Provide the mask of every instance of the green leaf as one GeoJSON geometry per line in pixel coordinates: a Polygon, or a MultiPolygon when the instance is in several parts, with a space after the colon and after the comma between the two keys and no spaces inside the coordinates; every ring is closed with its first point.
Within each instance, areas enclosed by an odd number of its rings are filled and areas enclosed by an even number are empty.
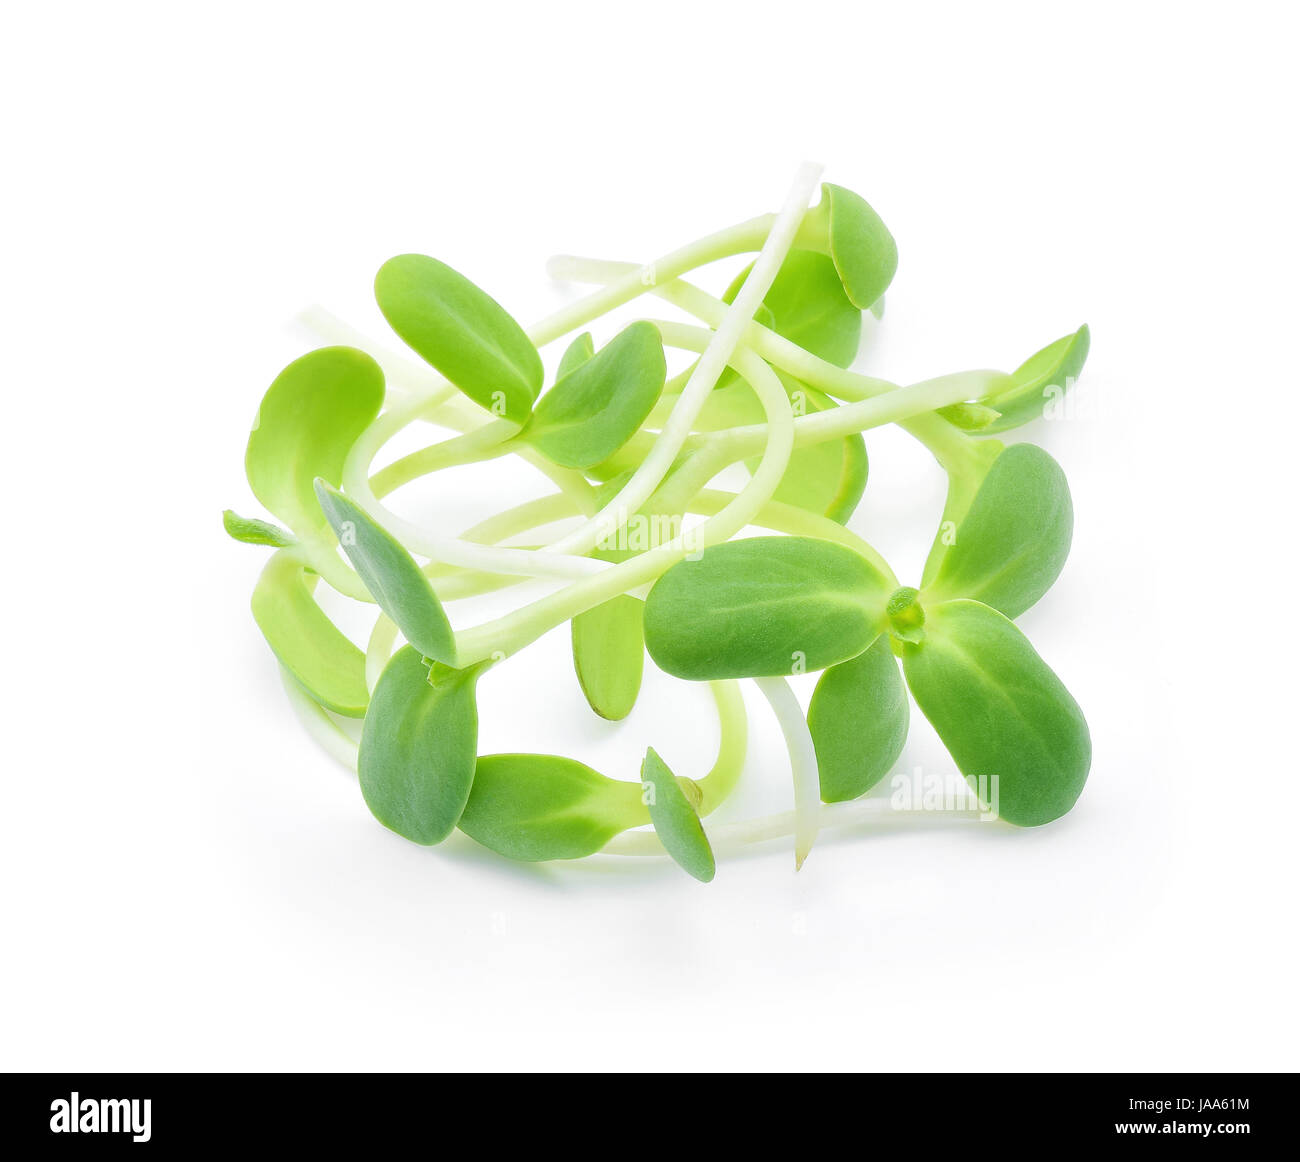
{"type": "Polygon", "coordinates": [[[594,343],[590,332],[584,332],[576,337],[565,350],[557,369],[557,380],[562,379],[590,359],[594,354],[594,343]]]}
{"type": "Polygon", "coordinates": [[[1043,416],[1046,409],[1058,403],[1082,371],[1090,348],[1090,333],[1086,324],[1076,332],[1061,338],[1030,357],[1010,376],[1011,384],[993,395],[979,402],[1001,413],[998,418],[979,430],[979,435],[991,435],[1015,428],[1043,416]]]}
{"type": "Polygon", "coordinates": [[[643,601],[629,595],[619,595],[573,618],[571,633],[575,671],[586,699],[597,715],[608,720],[622,720],[632,711],[639,693],[644,665],[643,601]]]}
{"type": "Polygon", "coordinates": [[[856,799],[882,780],[897,760],[908,736],[909,708],[905,685],[887,635],[882,634],[871,647],[854,658],[825,670],[817,684],[809,707],[808,724],[817,754],[822,801],[835,802],[856,799]]]}
{"type": "Polygon", "coordinates": [[[829,251],[849,300],[860,310],[870,309],[881,299],[895,274],[898,259],[896,243],[881,219],[866,201],[847,189],[827,183],[821,188],[829,206],[829,251]]]}
{"type": "Polygon", "coordinates": [[[967,779],[988,806],[995,806],[1002,818],[1016,825],[1031,826],[1048,823],[1069,811],[1084,787],[1092,755],[1087,723],[1074,699],[1016,626],[1003,615],[976,601],[956,600],[928,608],[923,643],[904,645],[903,666],[911,692],[967,779]]]}
{"type": "Polygon", "coordinates": [[[1073,521],[1072,501],[1064,472],[1046,451],[1030,443],[1008,446],[993,462],[964,517],[951,536],[933,580],[926,587],[924,600],[944,601],[962,597],[975,599],[1013,618],[1032,606],[1055,583],[1070,551],[1073,521]]]}
{"type": "Polygon", "coordinates": [[[358,761],[361,790],[371,812],[384,826],[417,843],[429,845],[442,841],[458,824],[475,776],[478,722],[475,687],[485,664],[458,671],[435,663],[431,668],[415,647],[404,646],[390,659],[377,684],[362,729],[358,761]]]}
{"type": "Polygon", "coordinates": [[[317,481],[316,489],[319,503],[339,541],[369,591],[380,607],[397,625],[405,638],[425,657],[453,666],[457,659],[454,633],[441,604],[427,578],[405,548],[355,503],[323,481],[317,481]]]}
{"type": "Polygon", "coordinates": [[[317,579],[307,574],[301,562],[283,552],[272,555],[254,588],[251,604],[254,619],[279,661],[305,691],[322,706],[346,717],[364,717],[369,699],[365,678],[364,654],[329,619],[311,595],[317,579]]]}
{"type": "Polygon", "coordinates": [[[647,806],[655,831],[668,854],[690,875],[703,882],[712,881],[716,870],[714,856],[698,815],[675,776],[651,747],[647,752],[641,769],[642,797],[647,806]]]}
{"type": "Polygon", "coordinates": [[[267,509],[286,523],[299,537],[328,536],[326,522],[315,497],[313,482],[318,476],[337,486],[341,481],[344,462],[353,444],[379,413],[384,397],[384,377],[377,363],[362,351],[347,347],[328,347],[311,352],[288,365],[273,382],[263,399],[248,442],[245,461],[247,477],[255,495],[267,509]]]}
{"type": "Polygon", "coordinates": [[[522,425],[526,422],[543,383],[543,365],[534,344],[502,306],[465,277],[434,258],[414,253],[393,257],[380,268],[375,281],[375,294],[379,307],[394,331],[415,351],[471,399],[496,416],[522,425]]]}
{"type": "Polygon", "coordinates": [[[600,463],[623,446],[640,427],[652,409],[665,383],[666,363],[660,333],[650,322],[635,322],[592,357],[560,379],[540,400],[523,437],[554,463],[566,467],[584,469],[600,463]]]}
{"type": "Polygon", "coordinates": [[[232,510],[226,509],[223,513],[223,525],[227,533],[234,539],[246,543],[281,548],[294,547],[298,542],[291,534],[272,523],[258,519],[241,517],[232,510]]]}
{"type": "Polygon", "coordinates": [[[890,585],[874,566],[852,550],[830,542],[804,537],[755,537],[706,548],[698,560],[683,560],[668,570],[651,589],[645,608],[645,641],[652,658],[667,673],[690,680],[786,675],[818,670],[855,656],[871,644],[883,627],[890,585]]]}
{"type": "MultiPolygon", "coordinates": [[[[856,356],[861,338],[862,311],[849,300],[834,263],[827,255],[807,250],[792,250],[787,256],[763,301],[771,314],[771,329],[818,357],[841,367],[848,367],[856,356]]],[[[752,267],[746,267],[724,292],[723,301],[732,302],[752,267]]]]}
{"type": "Polygon", "coordinates": [[[541,754],[498,754],[479,758],[472,790],[459,824],[460,829],[481,845],[509,858],[526,861],[580,858],[598,851],[616,834],[649,821],[639,784],[609,779],[576,760],[541,754]]]}

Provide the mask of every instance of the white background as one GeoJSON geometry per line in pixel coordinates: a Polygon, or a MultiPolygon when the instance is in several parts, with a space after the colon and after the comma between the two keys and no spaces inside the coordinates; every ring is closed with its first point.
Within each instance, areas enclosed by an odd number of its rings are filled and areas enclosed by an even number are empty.
{"type": "MultiPolygon", "coordinates": [[[[1295,452],[1297,268],[1294,27],[1284,5],[691,3],[10,6],[0,38],[4,122],[3,243],[6,758],[0,819],[0,1067],[25,1069],[486,1068],[1259,1069],[1296,1068],[1295,452]],[[968,367],[1007,367],[1086,320],[1094,341],[1071,421],[1031,429],[1069,472],[1078,516],[1073,554],[1059,585],[1021,624],[1088,713],[1096,749],[1090,784],[1071,816],[1036,832],[975,825],[826,835],[797,877],[785,844],[726,861],[708,887],[663,864],[509,865],[458,836],[440,850],[410,846],[371,820],[350,777],[301,734],[246,605],[263,553],[223,537],[220,510],[258,513],[242,475],[243,442],[260,395],[281,365],[313,342],[292,320],[315,301],[384,336],[368,292],[374,269],[391,253],[423,249],[462,269],[527,321],[567,299],[542,268],[557,250],[643,260],[727,223],[777,207],[802,158],[871,200],[898,238],[901,260],[883,324],[870,327],[861,367],[904,381],[968,367]]],[[[559,632],[483,683],[483,749],[560,750],[626,779],[651,741],[685,774],[710,763],[713,731],[705,692],[654,677],[633,719],[611,728],[585,711],[559,632]]],[[[898,432],[871,435],[872,479],[854,526],[914,578],[942,501],[938,468],[898,432]]],[[[751,695],[754,745],[738,810],[783,809],[789,777],[768,711],[751,695]]],[[[468,473],[425,512],[450,531],[490,508],[493,477],[468,473]]],[[[949,765],[920,718],[899,769],[949,765]]]]}

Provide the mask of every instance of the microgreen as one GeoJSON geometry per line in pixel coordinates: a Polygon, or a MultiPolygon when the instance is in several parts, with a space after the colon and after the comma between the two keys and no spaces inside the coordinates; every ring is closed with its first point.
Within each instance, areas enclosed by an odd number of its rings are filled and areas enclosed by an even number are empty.
{"type": "Polygon", "coordinates": [[[1041,447],[996,438],[1045,416],[1080,374],[1091,340],[1086,326],[1046,346],[1011,372],[963,371],[904,386],[853,371],[867,309],[879,316],[899,255],[879,214],[855,192],[827,183],[811,208],[818,170],[803,166],[781,210],[713,233],[647,264],[568,258],[552,261],[552,274],[602,285],[526,330],[488,293],[436,258],[405,253],[381,265],[374,295],[391,328],[446,380],[393,398],[376,361],[357,347],[327,346],[296,359],[275,378],[259,409],[244,463],[253,494],[279,523],[225,511],[222,524],[233,539],[274,550],[253,590],[252,613],[280,665],[294,707],[332,753],[357,767],[363,800],[381,823],[416,844],[437,845],[457,829],[503,857],[527,861],[574,859],[598,853],[668,855],[698,881],[712,880],[719,843],[793,835],[798,867],[823,826],[892,807],[879,788],[904,756],[914,700],[981,801],[1008,823],[1032,827],[1061,817],[1080,796],[1091,762],[1089,731],[1077,703],[1012,620],[1046,595],[1070,550],[1074,510],[1063,470],[1041,447]],[[636,778],[610,778],[573,758],[540,754],[479,754],[478,679],[567,621],[576,678],[537,687],[542,701],[583,695],[596,716],[618,723],[635,708],[648,654],[668,681],[710,682],[720,721],[717,758],[679,778],[650,748],[636,778]],[[915,585],[904,583],[852,524],[868,478],[865,432],[896,423],[931,450],[948,480],[937,534],[915,585]],[[518,455],[558,487],[457,534],[402,519],[380,499],[428,473],[518,455]],[[705,828],[700,821],[733,792],[745,761],[747,722],[736,679],[753,679],[785,738],[794,812],[705,828]],[[494,619],[468,626],[445,611],[454,600],[503,589],[527,577],[550,578],[556,587],[494,619]],[[365,652],[340,630],[316,596],[321,585],[379,612],[365,652]],[[372,470],[382,446],[420,418],[462,433],[372,470]],[[615,331],[603,329],[605,315],[651,292],[698,321],[696,325],[643,317],[615,331]],[[695,270],[742,255],[741,273],[716,296],[688,280],[695,270]],[[549,389],[539,348],[568,337],[549,389]],[[665,347],[690,353],[685,370],[668,379],[665,347]],[[817,675],[805,715],[798,693],[802,675],[817,675]],[[744,466],[736,492],[720,486],[725,469],[744,466]],[[549,542],[539,530],[564,519],[573,523],[549,542]],[[337,716],[363,718],[359,739],[337,716]]]}

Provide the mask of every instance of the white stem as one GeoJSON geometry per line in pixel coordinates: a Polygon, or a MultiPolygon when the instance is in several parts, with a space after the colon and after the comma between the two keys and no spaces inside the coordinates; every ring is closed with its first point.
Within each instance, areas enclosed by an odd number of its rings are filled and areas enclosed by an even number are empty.
{"type": "MultiPolygon", "coordinates": [[[[950,824],[982,821],[979,808],[934,810],[896,806],[887,798],[867,798],[844,803],[822,804],[817,808],[819,829],[829,829],[864,824],[950,824]]],[[[796,813],[791,811],[724,824],[706,824],[706,831],[715,855],[732,852],[747,845],[790,837],[797,829],[796,813]]],[[[598,854],[635,857],[664,857],[667,853],[652,830],[631,830],[614,837],[598,854]]]]}
{"type": "Polygon", "coordinates": [[[556,553],[586,553],[616,530],[627,514],[637,512],[652,495],[674,463],[708,397],[735,352],[756,311],[769,290],[795,238],[821,172],[821,166],[806,162],[798,171],[784,205],[740,291],[720,319],[710,341],[696,365],[653,448],[624,487],[599,514],[549,547],[556,553]]]}
{"type": "Polygon", "coordinates": [[[391,657],[398,633],[398,628],[394,622],[381,612],[375,623],[368,641],[365,657],[365,679],[368,691],[372,696],[383,671],[391,657]]]}
{"type": "MultiPolygon", "coordinates": [[[[731,360],[736,372],[754,388],[767,418],[766,443],[760,463],[751,478],[730,503],[696,528],[684,531],[668,543],[617,564],[597,576],[584,579],[492,621],[457,632],[458,655],[464,666],[484,659],[500,650],[510,655],[547,631],[609,598],[656,580],[666,569],[689,554],[727,540],[743,529],[771,498],[787,468],[792,447],[794,422],[788,396],[771,367],[745,348],[734,351],[731,360]]],[[[656,323],[668,344],[702,351],[711,332],[681,324],[656,323]]]]}
{"type": "Polygon", "coordinates": [[[359,747],[356,741],[338,726],[326,711],[307,695],[288,671],[281,667],[281,680],[292,707],[306,729],[322,748],[340,763],[354,772],[357,768],[359,747]]]}
{"type": "MultiPolygon", "coordinates": [[[[584,556],[621,524],[621,514],[635,512],[648,499],[672,465],[699,412],[772,283],[796,235],[821,172],[821,166],[806,162],[798,171],[789,194],[742,289],[722,317],[717,331],[682,393],[662,436],[629,482],[599,515],[542,551],[474,546],[457,538],[437,535],[399,517],[377,500],[368,484],[369,466],[383,443],[427,408],[448,397],[455,388],[439,376],[434,387],[413,394],[374,424],[353,447],[345,472],[344,487],[371,516],[413,550],[444,563],[487,572],[528,576],[587,577],[608,567],[607,563],[584,556]]],[[[533,342],[544,342],[563,332],[562,320],[573,312],[567,308],[529,330],[533,342]]],[[[352,331],[322,312],[312,312],[304,322],[351,338],[352,331]]],[[[410,383],[414,378],[405,361],[387,355],[384,361],[410,383]]]]}
{"type": "Polygon", "coordinates": [[[761,677],[753,680],[767,699],[781,727],[789,751],[794,787],[795,809],[794,816],[795,855],[796,871],[801,867],[816,839],[820,817],[820,789],[817,756],[803,711],[787,681],[780,677],[761,677]]]}

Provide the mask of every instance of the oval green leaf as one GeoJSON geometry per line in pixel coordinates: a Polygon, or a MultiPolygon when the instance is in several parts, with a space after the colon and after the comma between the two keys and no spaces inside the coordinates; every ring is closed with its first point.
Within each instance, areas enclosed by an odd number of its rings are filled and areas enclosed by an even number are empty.
{"type": "Polygon", "coordinates": [[[964,517],[950,536],[936,574],[923,595],[923,602],[970,598],[989,606],[1015,619],[1044,595],[1059,576],[1070,550],[1073,524],[1072,502],[1064,471],[1046,451],[1032,444],[1010,445],[994,460],[964,517]]]}
{"type": "Polygon", "coordinates": [[[1011,384],[996,394],[979,401],[1000,413],[998,417],[977,430],[979,435],[992,435],[1012,429],[1039,418],[1056,407],[1082,371],[1090,348],[1090,332],[1085,324],[1079,330],[1056,341],[1029,358],[1010,376],[1011,384]]]}
{"type": "Polygon", "coordinates": [[[1050,822],[1069,811],[1083,790],[1092,757],[1089,733],[1082,711],[1061,682],[1010,619],[978,602],[960,599],[927,609],[924,642],[904,645],[903,666],[911,692],[970,784],[985,803],[1014,825],[1034,826],[1050,822]]]}
{"type": "Polygon", "coordinates": [[[541,388],[544,374],[541,358],[531,340],[503,307],[463,275],[434,258],[414,253],[393,257],[380,268],[375,281],[376,301],[391,327],[414,350],[472,400],[498,417],[524,425],[541,388]]]}
{"type": "Polygon", "coordinates": [[[642,682],[644,662],[643,601],[630,595],[619,595],[577,616],[571,622],[572,650],[576,674],[585,697],[595,713],[608,720],[616,721],[625,718],[634,707],[642,682]]]}
{"type": "Polygon", "coordinates": [[[706,548],[697,560],[682,560],[667,571],[650,591],[645,608],[645,640],[652,659],[667,673],[690,680],[787,675],[818,670],[856,656],[870,645],[882,628],[891,586],[873,565],[852,550],[830,542],[804,537],[755,537],[706,548]]]}
{"type": "Polygon", "coordinates": [[[641,770],[642,798],[647,806],[654,829],[665,849],[674,861],[696,879],[707,883],[714,878],[716,868],[714,856],[696,810],[691,804],[675,776],[651,747],[647,751],[641,770]]]}
{"type": "Polygon", "coordinates": [[[344,716],[359,718],[365,716],[369,698],[365,678],[364,654],[333,623],[311,596],[317,577],[307,574],[302,564],[287,553],[275,553],[267,563],[255,587],[251,602],[254,619],[278,660],[310,697],[326,708],[344,716]]]}
{"type": "MultiPolygon", "coordinates": [[[[763,301],[771,316],[770,327],[782,336],[820,358],[846,369],[856,356],[861,341],[862,311],[849,300],[836,267],[831,258],[815,251],[796,249],[788,254],[763,301]]],[[[731,303],[751,269],[747,266],[724,292],[724,301],[731,303]]]]}
{"type": "Polygon", "coordinates": [[[808,711],[808,726],[816,749],[822,800],[829,803],[857,799],[882,779],[897,761],[908,736],[909,705],[904,682],[887,636],[883,633],[872,646],[854,658],[826,670],[817,683],[808,711]]]}
{"type": "Polygon", "coordinates": [[[406,645],[392,656],[379,679],[363,724],[357,768],[363,797],[374,816],[389,829],[417,843],[429,845],[443,841],[459,822],[474,780],[478,724],[475,687],[482,665],[458,671],[436,663],[431,668],[416,649],[406,645]]]}
{"type": "Polygon", "coordinates": [[[478,761],[473,786],[459,825],[461,830],[482,845],[513,860],[532,861],[579,858],[597,852],[616,834],[649,821],[639,784],[611,780],[576,760],[541,754],[503,754],[483,756],[478,761]]]}
{"type": "Polygon", "coordinates": [[[629,440],[650,413],[664,385],[667,365],[658,328],[645,321],[631,324],[602,349],[561,378],[540,400],[523,437],[555,464],[576,469],[590,468],[611,456],[629,440]]]}
{"type": "Polygon", "coordinates": [[[406,549],[354,502],[321,480],[316,489],[319,503],[341,545],[376,602],[398,627],[406,639],[425,657],[453,666],[457,658],[454,633],[441,604],[427,578],[406,549]]]}
{"type": "Polygon", "coordinates": [[[896,271],[898,258],[896,243],[880,217],[863,198],[844,188],[827,183],[821,188],[829,206],[829,251],[847,296],[853,305],[861,310],[870,309],[882,298],[896,271]]]}
{"type": "Polygon", "coordinates": [[[337,486],[341,481],[344,462],[353,444],[379,413],[384,397],[384,377],[377,363],[362,351],[349,347],[329,347],[313,351],[288,365],[273,382],[263,399],[248,442],[245,460],[247,478],[257,499],[301,537],[327,534],[325,519],[316,500],[313,483],[318,476],[337,486]]]}

